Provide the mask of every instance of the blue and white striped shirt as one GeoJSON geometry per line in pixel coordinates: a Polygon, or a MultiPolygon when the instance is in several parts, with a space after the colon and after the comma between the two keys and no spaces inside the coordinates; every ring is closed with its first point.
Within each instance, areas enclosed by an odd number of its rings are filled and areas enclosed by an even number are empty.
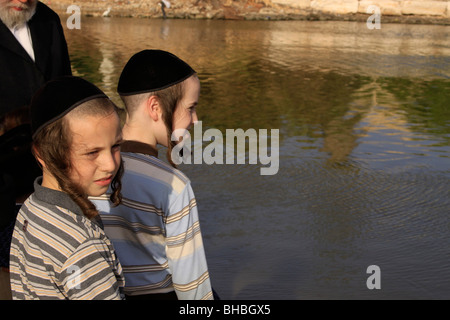
{"type": "Polygon", "coordinates": [[[122,157],[125,169],[122,181],[122,204],[113,208],[107,197],[90,198],[100,212],[106,233],[113,243],[122,266],[126,280],[125,293],[129,296],[170,292],[175,290],[179,300],[213,299],[212,292],[200,227],[196,201],[189,179],[181,172],[153,156],[155,150],[141,153],[123,151],[126,147],[140,145],[135,142],[125,142],[122,147],[122,157]]]}

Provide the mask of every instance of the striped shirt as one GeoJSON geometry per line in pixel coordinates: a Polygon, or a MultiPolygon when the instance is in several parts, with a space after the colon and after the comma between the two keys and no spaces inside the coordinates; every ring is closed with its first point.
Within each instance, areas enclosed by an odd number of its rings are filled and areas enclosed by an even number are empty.
{"type": "Polygon", "coordinates": [[[124,285],[124,280],[121,266],[115,254],[113,246],[103,231],[99,222],[92,221],[84,216],[79,206],[65,193],[40,186],[41,178],[37,178],[34,184],[35,192],[25,201],[18,214],[12,238],[10,253],[10,272],[12,295],[13,299],[22,300],[79,299],[94,300],[92,299],[117,300],[122,299],[121,291],[124,285]]]}
{"type": "Polygon", "coordinates": [[[132,296],[148,294],[175,292],[179,300],[196,300],[213,298],[200,227],[196,200],[189,180],[183,173],[151,155],[155,153],[151,150],[141,151],[152,147],[143,144],[137,149],[144,153],[124,152],[131,147],[140,143],[127,141],[122,146],[122,155],[125,171],[122,181],[122,205],[113,208],[106,195],[102,198],[91,199],[99,210],[108,236],[112,240],[123,268],[126,281],[125,294],[132,296]]]}

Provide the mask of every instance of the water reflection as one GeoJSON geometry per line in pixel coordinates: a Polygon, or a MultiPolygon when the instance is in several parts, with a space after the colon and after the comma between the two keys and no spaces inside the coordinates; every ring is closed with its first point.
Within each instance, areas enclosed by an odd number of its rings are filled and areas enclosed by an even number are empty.
{"type": "Polygon", "coordinates": [[[65,30],[75,73],[85,76],[106,91],[118,105],[122,104],[115,91],[120,71],[131,55],[140,50],[154,48],[172,51],[194,66],[200,77],[202,89],[198,113],[203,123],[203,129],[216,128],[224,132],[228,128],[280,129],[280,170],[276,176],[260,176],[258,165],[185,165],[181,168],[192,180],[197,197],[213,283],[223,297],[240,299],[379,298],[449,298],[450,268],[447,212],[450,207],[449,134],[450,65],[449,26],[383,25],[380,31],[367,29],[364,23],[330,22],[286,22],[210,21],[82,18],[82,30],[65,30]],[[373,263],[382,269],[382,290],[376,292],[366,289],[366,268],[373,263]]]}

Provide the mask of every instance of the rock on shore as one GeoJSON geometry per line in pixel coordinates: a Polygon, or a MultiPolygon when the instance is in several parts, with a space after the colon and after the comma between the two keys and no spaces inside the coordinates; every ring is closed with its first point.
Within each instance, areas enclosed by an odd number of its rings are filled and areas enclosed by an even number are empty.
{"type": "MultiPolygon", "coordinates": [[[[402,0],[170,0],[170,8],[165,8],[166,18],[193,19],[225,19],[248,20],[335,20],[364,21],[375,12],[370,10],[370,6],[374,5],[379,9],[384,22],[415,23],[440,24],[450,25],[450,1],[444,0],[414,0],[410,1],[402,0]]],[[[98,16],[105,14],[110,16],[156,18],[162,18],[161,0],[41,0],[59,13],[65,13],[69,6],[75,4],[80,8],[83,15],[98,16]]]]}

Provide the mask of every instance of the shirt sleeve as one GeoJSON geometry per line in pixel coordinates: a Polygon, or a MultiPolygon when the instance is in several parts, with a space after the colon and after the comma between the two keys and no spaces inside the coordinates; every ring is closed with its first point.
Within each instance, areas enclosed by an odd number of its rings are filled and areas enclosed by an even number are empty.
{"type": "Polygon", "coordinates": [[[123,277],[121,267],[117,259],[113,256],[108,247],[101,239],[88,239],[79,246],[71,255],[63,266],[60,275],[61,286],[67,298],[71,300],[122,300],[121,288],[123,287],[123,277]]]}
{"type": "Polygon", "coordinates": [[[212,291],[200,227],[196,201],[193,191],[189,182],[171,205],[166,220],[166,229],[167,235],[166,251],[168,259],[169,267],[172,273],[172,280],[177,296],[179,300],[202,300],[213,299],[212,291]]]}

